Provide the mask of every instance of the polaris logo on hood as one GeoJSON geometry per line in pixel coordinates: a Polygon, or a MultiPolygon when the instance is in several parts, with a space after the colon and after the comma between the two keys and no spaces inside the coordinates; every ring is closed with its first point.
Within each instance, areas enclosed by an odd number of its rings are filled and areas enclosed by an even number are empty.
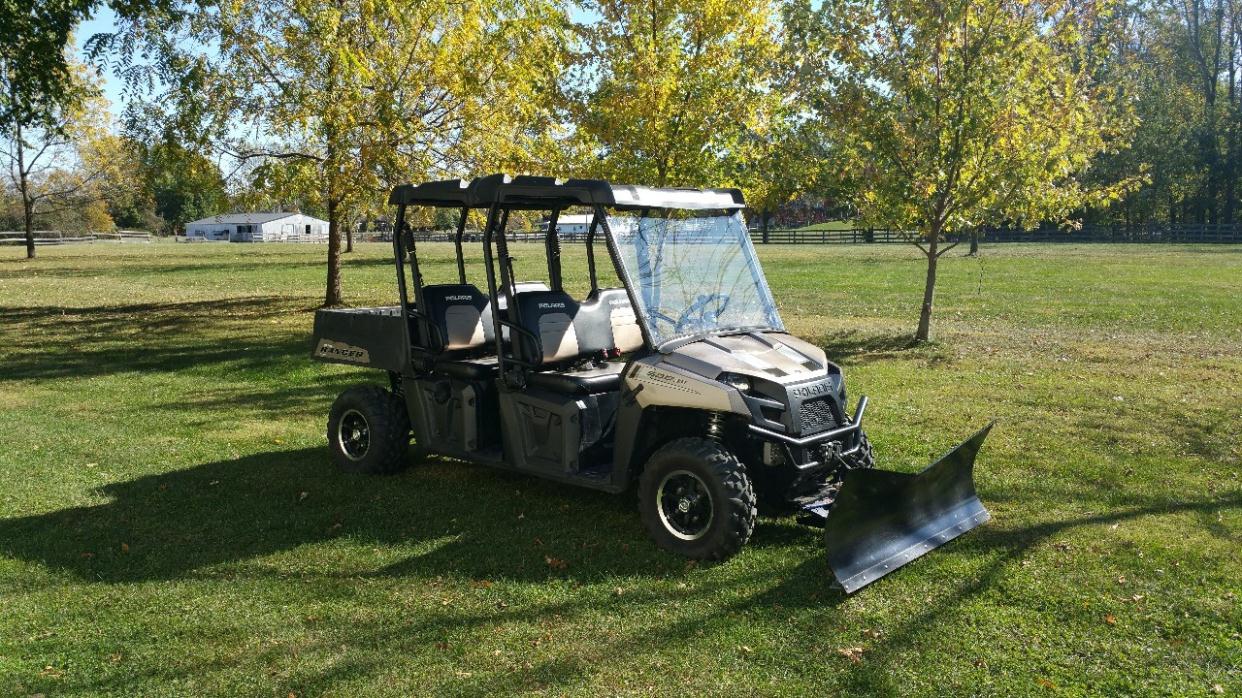
{"type": "Polygon", "coordinates": [[[828,383],[819,383],[817,384],[795,387],[789,391],[792,396],[804,399],[828,393],[830,389],[828,383]]]}

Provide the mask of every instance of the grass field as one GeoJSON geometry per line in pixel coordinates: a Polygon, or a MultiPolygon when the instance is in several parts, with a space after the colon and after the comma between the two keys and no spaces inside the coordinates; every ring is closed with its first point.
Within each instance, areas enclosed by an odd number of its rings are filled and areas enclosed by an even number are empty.
{"type": "MultiPolygon", "coordinates": [[[[749,547],[727,564],[696,566],[658,551],[645,537],[631,497],[611,497],[456,463],[432,460],[391,478],[343,477],[329,465],[323,432],[328,405],[343,387],[380,376],[310,362],[308,336],[322,286],[322,247],[154,245],[45,248],[34,263],[0,247],[0,695],[501,695],[524,691],[547,694],[914,695],[1241,695],[1242,667],[1242,247],[988,246],[982,258],[944,257],[934,345],[910,349],[923,269],[917,250],[895,246],[767,247],[760,252],[787,324],[844,365],[851,393],[872,396],[869,431],[883,467],[913,471],[993,417],[1000,420],[979,461],[976,480],[994,521],[849,598],[831,590],[819,535],[788,520],[762,520],[749,547]]],[[[394,284],[385,246],[365,245],[345,263],[346,296],[356,305],[391,302],[394,284]]],[[[426,248],[428,281],[450,279],[448,250],[426,248]]],[[[540,249],[518,245],[519,269],[539,279],[540,249]]],[[[566,266],[580,290],[582,254],[566,252],[566,266]]]]}

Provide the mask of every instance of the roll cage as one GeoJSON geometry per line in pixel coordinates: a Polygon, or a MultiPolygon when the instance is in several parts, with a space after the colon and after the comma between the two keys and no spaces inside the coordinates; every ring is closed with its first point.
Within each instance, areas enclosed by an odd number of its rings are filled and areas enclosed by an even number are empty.
{"type": "MultiPolygon", "coordinates": [[[[502,375],[510,384],[519,382],[506,364],[529,370],[536,366],[504,352],[503,331],[515,332],[533,342],[537,339],[521,323],[520,310],[514,302],[517,290],[506,232],[510,212],[521,210],[548,211],[549,217],[544,243],[549,272],[549,286],[554,291],[563,291],[560,238],[557,225],[562,210],[571,207],[588,207],[591,211],[591,220],[585,237],[590,294],[600,291],[594,242],[602,229],[612,263],[633,308],[640,308],[634,285],[626,272],[608,222],[608,209],[645,212],[656,209],[677,209],[690,211],[739,210],[746,206],[741,191],[734,188],[707,189],[665,188],[630,185],[614,185],[602,180],[586,179],[559,180],[549,177],[518,176],[497,181],[484,232],[484,253],[489,295],[495,305],[503,301],[511,309],[507,319],[493,313],[495,342],[502,375]]],[[[645,322],[639,322],[646,351],[659,351],[663,349],[652,335],[645,322]]]]}
{"type": "MultiPolygon", "coordinates": [[[[470,212],[487,210],[483,234],[483,257],[487,283],[486,292],[492,306],[506,311],[489,313],[495,354],[500,365],[500,373],[509,382],[513,367],[530,370],[536,366],[505,350],[504,338],[514,333],[525,341],[538,341],[531,331],[521,325],[520,310],[514,302],[519,291],[506,232],[513,211],[547,211],[549,219],[543,239],[550,290],[563,291],[561,243],[557,222],[561,213],[570,206],[588,208],[591,218],[585,237],[590,293],[600,291],[595,242],[602,230],[612,262],[633,308],[641,308],[636,288],[622,261],[609,221],[608,210],[640,212],[668,209],[691,211],[736,211],[746,207],[741,191],[733,188],[698,189],[616,185],[598,179],[572,179],[561,181],[551,177],[491,175],[468,180],[456,179],[398,186],[390,195],[388,204],[397,206],[393,243],[401,312],[423,327],[424,285],[414,237],[408,226],[407,207],[416,206],[456,209],[459,213],[453,237],[458,284],[467,284],[463,245],[470,212]]],[[[646,351],[667,351],[708,334],[684,336],[663,343],[653,336],[646,321],[639,323],[646,351]]],[[[416,354],[421,351],[409,327],[406,338],[416,354]]]]}

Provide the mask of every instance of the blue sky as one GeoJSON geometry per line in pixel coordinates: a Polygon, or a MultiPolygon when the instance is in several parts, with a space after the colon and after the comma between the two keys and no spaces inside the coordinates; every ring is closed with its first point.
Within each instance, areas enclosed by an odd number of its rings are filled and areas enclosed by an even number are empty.
{"type": "MultiPolygon", "coordinates": [[[[82,46],[93,34],[115,31],[115,14],[107,6],[101,6],[93,17],[79,25],[75,37],[80,58],[86,60],[81,51],[82,46]]],[[[104,94],[110,100],[113,114],[119,114],[121,107],[121,82],[109,71],[104,71],[102,77],[104,81],[104,94]]]]}

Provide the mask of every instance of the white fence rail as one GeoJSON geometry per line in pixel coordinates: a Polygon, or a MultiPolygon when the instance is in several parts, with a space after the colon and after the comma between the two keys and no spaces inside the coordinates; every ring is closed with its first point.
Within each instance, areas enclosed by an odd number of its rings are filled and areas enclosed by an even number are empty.
{"type": "MultiPolygon", "coordinates": [[[[75,244],[108,243],[152,243],[152,235],[148,232],[123,230],[110,233],[97,233],[69,234],[58,231],[34,231],[33,238],[36,246],[75,244]]],[[[18,231],[0,231],[0,245],[24,246],[26,242],[26,236],[24,232],[18,231]]]]}

